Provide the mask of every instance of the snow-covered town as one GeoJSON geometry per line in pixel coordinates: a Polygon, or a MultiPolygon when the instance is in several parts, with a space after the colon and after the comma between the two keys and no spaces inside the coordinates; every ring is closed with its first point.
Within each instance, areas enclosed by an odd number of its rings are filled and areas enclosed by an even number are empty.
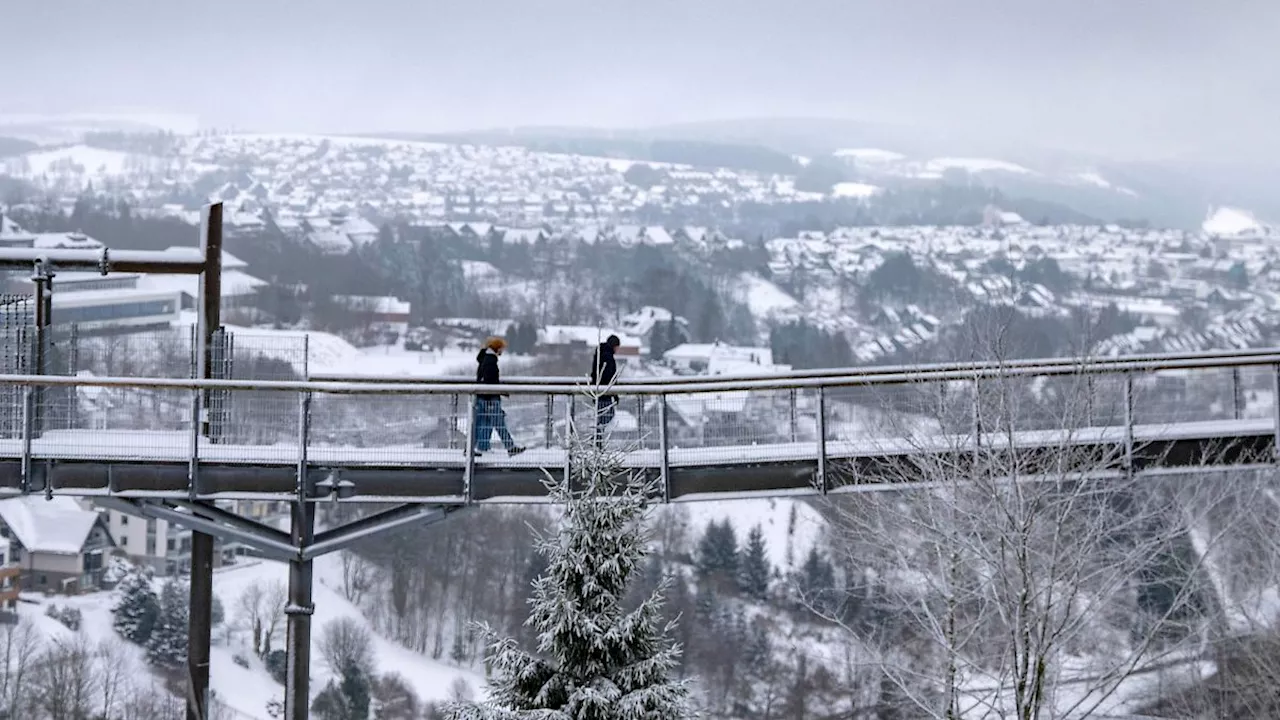
{"type": "Polygon", "coordinates": [[[13,62],[0,119],[0,720],[1204,720],[1280,718],[1280,350],[1280,207],[1270,74],[1274,11],[1199,12],[1173,3],[1158,20],[1116,2],[1105,11],[1061,1],[1030,9],[796,6],[674,13],[653,3],[530,10],[381,1],[329,10],[227,0],[213,9],[106,2],[56,10],[21,0],[0,12],[13,62]]]}

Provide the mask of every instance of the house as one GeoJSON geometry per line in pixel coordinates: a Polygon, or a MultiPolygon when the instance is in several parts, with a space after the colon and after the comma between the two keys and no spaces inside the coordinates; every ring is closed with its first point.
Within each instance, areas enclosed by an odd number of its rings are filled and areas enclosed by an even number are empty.
{"type": "Polygon", "coordinates": [[[8,540],[13,551],[13,560],[20,568],[22,586],[28,590],[72,594],[99,587],[107,562],[107,556],[117,548],[106,523],[99,513],[84,508],[73,498],[58,495],[50,499],[32,496],[24,496],[0,501],[0,536],[8,540]]]}
{"type": "Polygon", "coordinates": [[[107,527],[116,546],[137,564],[149,566],[158,573],[169,575],[190,572],[191,530],[171,525],[167,521],[141,517],[110,509],[105,511],[107,527]]]}
{"type": "Polygon", "coordinates": [[[640,338],[650,355],[654,355],[654,346],[658,345],[659,355],[669,347],[688,341],[688,324],[686,319],[675,315],[667,309],[653,306],[646,306],[622,318],[620,328],[625,333],[640,338]]]}
{"type": "Polygon", "coordinates": [[[585,356],[611,335],[617,335],[622,344],[615,350],[615,355],[621,358],[640,356],[641,342],[639,338],[620,331],[616,332],[592,326],[571,326],[549,325],[538,331],[538,346],[549,352],[571,353],[580,352],[585,356]]]}
{"type": "Polygon", "coordinates": [[[774,364],[771,348],[739,347],[717,342],[708,344],[685,343],[672,348],[664,355],[664,359],[678,370],[695,373],[739,375],[752,374],[776,374],[790,370],[788,366],[774,364]]]}
{"type": "Polygon", "coordinates": [[[370,330],[377,332],[389,332],[404,336],[408,331],[411,315],[411,303],[389,296],[363,296],[340,295],[332,297],[334,301],[362,320],[370,330]]]}
{"type": "Polygon", "coordinates": [[[11,613],[15,611],[21,587],[21,568],[14,559],[12,552],[12,544],[6,539],[0,538],[0,615],[11,613]]]}

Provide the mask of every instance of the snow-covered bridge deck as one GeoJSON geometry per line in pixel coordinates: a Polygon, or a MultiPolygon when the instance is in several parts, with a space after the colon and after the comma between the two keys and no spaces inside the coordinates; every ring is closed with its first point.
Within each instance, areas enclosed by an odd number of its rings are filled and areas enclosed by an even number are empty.
{"type": "MultiPolygon", "coordinates": [[[[1090,475],[1192,472],[1208,467],[1272,464],[1277,446],[1276,381],[1280,350],[1089,361],[1024,362],[997,366],[894,368],[743,379],[651,379],[620,384],[611,389],[620,399],[609,443],[627,466],[659,478],[665,501],[727,496],[816,494],[867,490],[942,479],[971,462],[1005,462],[1021,476],[1034,475],[1029,463],[1065,452],[1088,458],[1090,475]]],[[[525,453],[509,458],[498,443],[481,457],[470,452],[470,401],[478,386],[457,382],[317,380],[302,382],[0,376],[0,493],[44,492],[139,499],[253,499],[305,497],[449,504],[540,501],[545,474],[567,471],[566,427],[591,432],[594,402],[579,385],[527,382],[503,386],[509,422],[525,453]]]]}

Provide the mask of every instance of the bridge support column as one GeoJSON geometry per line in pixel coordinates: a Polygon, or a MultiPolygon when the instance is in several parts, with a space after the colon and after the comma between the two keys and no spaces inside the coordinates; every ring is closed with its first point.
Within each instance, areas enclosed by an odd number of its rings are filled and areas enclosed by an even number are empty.
{"type": "MultiPolygon", "coordinates": [[[[307,720],[309,716],[311,637],[311,621],[314,610],[312,597],[313,583],[313,562],[299,554],[298,558],[291,560],[289,566],[289,603],[286,608],[287,622],[287,645],[285,719],[290,720],[307,720]]],[[[309,546],[314,539],[315,503],[294,503],[291,513],[293,543],[299,548],[309,546]]]]}
{"type": "MultiPolygon", "coordinates": [[[[187,720],[207,720],[209,716],[209,665],[211,638],[212,576],[215,549],[213,536],[193,530],[191,552],[190,608],[188,647],[189,690],[187,700],[187,720]]],[[[201,311],[198,321],[197,351],[196,360],[199,379],[213,378],[213,342],[220,325],[222,243],[222,203],[209,205],[201,239],[204,262],[199,283],[201,311]]],[[[211,442],[217,442],[208,423],[209,398],[206,393],[202,406],[205,411],[200,419],[201,433],[211,442]]],[[[194,488],[198,480],[198,464],[194,461],[190,480],[194,488]]]]}

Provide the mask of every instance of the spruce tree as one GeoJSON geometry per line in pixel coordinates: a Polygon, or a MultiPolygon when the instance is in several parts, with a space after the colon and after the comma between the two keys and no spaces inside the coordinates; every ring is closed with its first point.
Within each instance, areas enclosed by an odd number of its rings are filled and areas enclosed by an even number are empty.
{"type": "Polygon", "coordinates": [[[737,543],[733,527],[729,519],[718,522],[714,521],[709,524],[699,544],[696,561],[699,580],[728,585],[730,589],[736,585],[738,558],[737,543]]]}
{"type": "Polygon", "coordinates": [[[548,569],[534,582],[530,624],[537,632],[536,650],[521,650],[513,639],[499,638],[487,628],[486,666],[492,668],[489,700],[483,703],[453,703],[446,708],[446,716],[452,720],[676,720],[692,717],[685,683],[673,679],[681,649],[667,639],[673,625],[661,623],[662,599],[668,580],[632,613],[621,608],[630,583],[640,571],[649,545],[645,523],[648,500],[656,490],[653,483],[623,469],[621,454],[607,448],[596,448],[589,433],[572,432],[570,481],[550,476],[546,483],[552,499],[564,509],[558,530],[538,542],[538,550],[548,558],[548,569]]]}
{"type": "Polygon", "coordinates": [[[160,611],[160,603],[151,585],[151,574],[149,570],[135,567],[128,570],[117,586],[119,598],[113,609],[113,627],[125,639],[136,644],[145,644],[150,639],[160,611]]]}
{"type": "Polygon", "coordinates": [[[160,597],[160,610],[155,627],[147,644],[147,657],[149,662],[161,668],[176,670],[182,667],[187,660],[188,620],[188,594],[185,587],[175,580],[169,580],[163,585],[160,597]]]}
{"type": "Polygon", "coordinates": [[[771,569],[766,553],[761,525],[756,524],[749,533],[746,547],[741,555],[738,580],[740,589],[746,596],[759,601],[766,600],[768,593],[771,569]]]}

